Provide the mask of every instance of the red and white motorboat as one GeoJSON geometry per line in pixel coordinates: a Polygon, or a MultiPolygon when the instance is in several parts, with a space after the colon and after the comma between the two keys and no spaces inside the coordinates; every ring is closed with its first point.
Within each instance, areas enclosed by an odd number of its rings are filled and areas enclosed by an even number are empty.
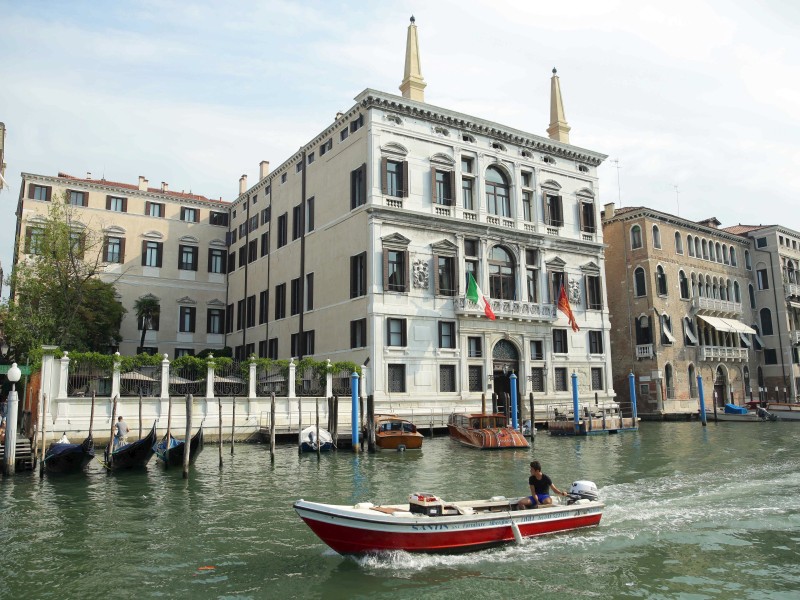
{"type": "Polygon", "coordinates": [[[515,542],[521,542],[523,538],[599,525],[604,504],[599,501],[596,487],[592,482],[579,481],[572,484],[567,504],[556,504],[536,509],[517,509],[518,498],[495,497],[485,500],[446,502],[431,494],[411,493],[407,504],[377,505],[365,501],[354,505],[334,505],[298,500],[294,505],[296,512],[322,541],[341,554],[355,554],[399,550],[411,552],[462,552],[515,542]]]}

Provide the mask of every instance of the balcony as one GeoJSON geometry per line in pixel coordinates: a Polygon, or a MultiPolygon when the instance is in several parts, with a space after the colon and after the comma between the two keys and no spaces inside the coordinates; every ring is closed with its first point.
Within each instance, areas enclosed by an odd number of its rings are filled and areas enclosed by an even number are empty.
{"type": "Polygon", "coordinates": [[[787,297],[791,296],[800,297],[800,284],[787,282],[784,284],[787,297]]]}
{"type": "Polygon", "coordinates": [[[740,316],[743,312],[741,303],[705,297],[699,297],[695,296],[692,301],[693,307],[699,312],[712,315],[716,314],[719,315],[740,316]]]}
{"type": "Polygon", "coordinates": [[[650,359],[654,357],[654,344],[640,344],[636,346],[636,356],[637,360],[646,359],[650,359]]]}
{"type": "Polygon", "coordinates": [[[746,348],[725,347],[713,346],[702,346],[699,348],[700,352],[700,360],[717,360],[740,361],[748,361],[748,349],[746,348]]]}
{"type": "Polygon", "coordinates": [[[800,330],[794,330],[792,331],[791,332],[791,336],[792,344],[795,345],[800,345],[800,330]]]}
{"type": "MultiPolygon", "coordinates": [[[[523,321],[538,321],[551,322],[557,319],[556,309],[553,304],[544,304],[511,300],[487,299],[497,319],[507,319],[523,321]]],[[[484,311],[464,296],[456,296],[454,300],[455,315],[469,317],[480,317],[484,316],[484,311]]]]}

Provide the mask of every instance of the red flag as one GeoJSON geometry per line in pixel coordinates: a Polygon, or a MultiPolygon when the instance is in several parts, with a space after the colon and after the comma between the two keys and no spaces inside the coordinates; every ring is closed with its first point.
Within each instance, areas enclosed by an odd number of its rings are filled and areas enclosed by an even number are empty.
{"type": "Polygon", "coordinates": [[[558,304],[557,308],[567,316],[573,332],[579,331],[579,327],[573,313],[562,281],[559,292],[558,304]]]}

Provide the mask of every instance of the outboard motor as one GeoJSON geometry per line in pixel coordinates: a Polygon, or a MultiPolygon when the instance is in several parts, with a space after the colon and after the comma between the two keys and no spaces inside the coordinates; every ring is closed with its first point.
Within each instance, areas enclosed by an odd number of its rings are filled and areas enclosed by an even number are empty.
{"type": "Polygon", "coordinates": [[[580,481],[573,482],[568,494],[567,504],[569,505],[578,503],[582,501],[599,501],[599,495],[597,487],[594,482],[582,480],[580,481]]]}

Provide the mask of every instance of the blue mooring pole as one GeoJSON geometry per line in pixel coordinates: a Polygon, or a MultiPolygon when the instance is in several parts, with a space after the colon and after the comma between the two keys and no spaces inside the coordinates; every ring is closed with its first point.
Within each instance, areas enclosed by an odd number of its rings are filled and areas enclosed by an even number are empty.
{"type": "Polygon", "coordinates": [[[704,394],[702,376],[698,374],[697,379],[699,396],[700,410],[700,419],[703,426],[707,426],[706,418],[706,414],[704,398],[704,394]]]}
{"type": "Polygon", "coordinates": [[[632,405],[633,426],[637,428],[638,422],[638,418],[637,403],[635,383],[635,376],[631,371],[628,376],[629,382],[629,389],[632,405]]]}
{"type": "Polygon", "coordinates": [[[574,427],[576,435],[580,433],[580,416],[579,409],[578,386],[578,377],[574,370],[571,376],[572,385],[573,401],[574,423],[574,427]]]}
{"type": "Polygon", "coordinates": [[[353,451],[357,453],[359,446],[359,376],[357,372],[353,372],[351,375],[351,387],[352,397],[351,424],[352,443],[353,451]]]}
{"type": "Polygon", "coordinates": [[[518,408],[517,395],[517,377],[513,372],[510,376],[510,385],[511,403],[512,425],[513,429],[518,430],[518,417],[517,412],[518,408]]]}

